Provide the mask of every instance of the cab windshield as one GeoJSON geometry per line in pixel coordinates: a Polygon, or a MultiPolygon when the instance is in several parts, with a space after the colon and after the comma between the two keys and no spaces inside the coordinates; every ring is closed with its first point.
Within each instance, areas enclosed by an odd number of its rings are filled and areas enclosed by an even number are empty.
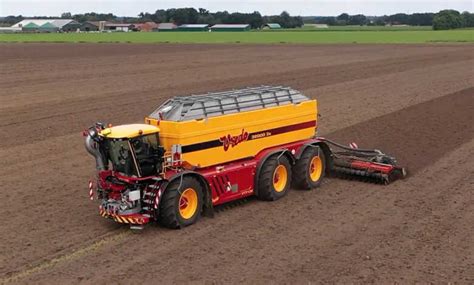
{"type": "Polygon", "coordinates": [[[158,140],[158,136],[156,133],[154,134],[145,135],[130,139],[130,143],[134,152],[141,176],[151,176],[157,174],[159,170],[158,165],[162,156],[159,149],[158,140]]]}
{"type": "Polygon", "coordinates": [[[158,134],[153,134],[145,135],[129,139],[106,139],[106,145],[107,155],[114,170],[115,171],[120,172],[128,176],[148,176],[155,175],[159,171],[158,165],[161,158],[158,142],[158,134]]]}
{"type": "Polygon", "coordinates": [[[107,155],[114,171],[120,172],[128,176],[136,176],[138,175],[135,163],[134,163],[131,152],[130,147],[129,141],[126,139],[107,139],[106,142],[107,155]]]}

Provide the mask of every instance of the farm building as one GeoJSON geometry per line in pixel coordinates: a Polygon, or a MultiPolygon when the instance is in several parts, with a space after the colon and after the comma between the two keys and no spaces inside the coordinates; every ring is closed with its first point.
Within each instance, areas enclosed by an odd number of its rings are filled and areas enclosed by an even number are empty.
{"type": "Polygon", "coordinates": [[[155,29],[152,30],[154,31],[172,31],[177,29],[177,25],[173,23],[159,23],[157,28],[155,29]]]}
{"type": "Polygon", "coordinates": [[[250,25],[248,24],[216,24],[211,27],[211,31],[225,31],[229,32],[234,31],[246,31],[250,30],[250,25]]]}
{"type": "Polygon", "coordinates": [[[178,27],[178,31],[208,31],[209,29],[209,25],[207,24],[184,24],[179,26],[178,27]]]}
{"type": "Polygon", "coordinates": [[[54,33],[59,31],[59,28],[49,22],[46,23],[42,25],[38,28],[38,32],[54,33]]]}
{"type": "Polygon", "coordinates": [[[111,32],[115,31],[126,32],[131,31],[134,29],[134,25],[132,24],[115,23],[106,21],[88,21],[83,23],[80,27],[80,31],[86,31],[84,32],[95,31],[107,31],[111,32]]]}
{"type": "Polygon", "coordinates": [[[27,32],[38,32],[38,30],[40,26],[32,22],[30,22],[23,26],[23,25],[20,26],[22,30],[22,31],[27,32]]]}
{"type": "Polygon", "coordinates": [[[31,31],[34,27],[35,26],[41,27],[47,23],[49,23],[58,29],[58,31],[63,32],[70,32],[77,31],[77,29],[79,29],[81,25],[77,22],[71,19],[26,19],[19,22],[12,26],[12,28],[23,28],[26,26],[28,26],[27,31],[31,31]],[[33,25],[29,25],[30,23],[35,24],[33,25]]]}
{"type": "Polygon", "coordinates": [[[266,24],[261,28],[266,29],[280,29],[282,28],[280,24],[276,23],[268,23],[266,24]]]}
{"type": "Polygon", "coordinates": [[[150,32],[157,28],[158,28],[158,24],[154,22],[144,22],[146,23],[142,23],[134,24],[134,29],[135,31],[150,32]]]}
{"type": "Polygon", "coordinates": [[[304,24],[304,27],[307,28],[325,29],[329,28],[330,27],[326,24],[304,24]]]}
{"type": "Polygon", "coordinates": [[[0,33],[14,33],[21,32],[22,30],[21,28],[15,27],[0,27],[0,33]]]}
{"type": "Polygon", "coordinates": [[[123,32],[127,32],[132,31],[133,27],[133,24],[114,23],[107,22],[104,26],[104,31],[110,31],[123,32]]]}
{"type": "Polygon", "coordinates": [[[51,22],[54,26],[58,27],[59,31],[64,32],[75,32],[80,28],[81,24],[76,21],[72,20],[64,19],[59,19],[51,22]]]}
{"type": "Polygon", "coordinates": [[[82,23],[80,27],[80,31],[88,32],[93,31],[99,31],[99,22],[97,21],[88,21],[83,23],[82,23]]]}

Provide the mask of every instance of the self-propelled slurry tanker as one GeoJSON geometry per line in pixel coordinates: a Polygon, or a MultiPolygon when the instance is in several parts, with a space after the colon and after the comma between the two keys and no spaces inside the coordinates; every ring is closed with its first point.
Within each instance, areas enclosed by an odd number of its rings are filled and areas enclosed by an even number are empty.
{"type": "Polygon", "coordinates": [[[167,101],[145,119],[145,123],[114,126],[97,123],[84,132],[86,149],[96,160],[97,178],[89,183],[91,200],[95,192],[100,203],[99,214],[138,229],[149,222],[156,221],[167,227],[178,228],[194,224],[203,212],[211,213],[214,206],[254,195],[262,200],[274,201],[284,196],[291,187],[309,190],[318,187],[325,175],[354,176],[386,184],[397,178],[405,176],[405,169],[396,166],[395,159],[377,150],[358,149],[355,145],[347,147],[317,136],[317,101],[308,98],[298,91],[287,87],[264,86],[223,92],[176,97],[167,101]]]}

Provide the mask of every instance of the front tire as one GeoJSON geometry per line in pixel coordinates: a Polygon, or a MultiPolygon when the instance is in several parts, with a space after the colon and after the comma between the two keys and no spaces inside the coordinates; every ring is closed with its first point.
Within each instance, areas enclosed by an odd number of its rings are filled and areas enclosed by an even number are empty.
{"type": "Polygon", "coordinates": [[[316,188],[321,185],[325,172],[325,159],[324,152],[318,147],[309,146],[303,153],[296,163],[293,168],[293,180],[295,188],[309,190],[316,188]]]}
{"type": "Polygon", "coordinates": [[[261,172],[258,178],[258,198],[269,201],[273,201],[285,196],[289,189],[291,184],[291,166],[289,161],[287,157],[282,156],[278,159],[278,155],[273,155],[265,161],[262,167],[261,172]]]}
{"type": "Polygon", "coordinates": [[[199,218],[201,213],[203,202],[203,192],[202,187],[199,181],[193,177],[185,176],[182,180],[178,178],[168,185],[160,203],[159,222],[164,226],[170,228],[180,228],[188,226],[195,223],[199,218]]]}

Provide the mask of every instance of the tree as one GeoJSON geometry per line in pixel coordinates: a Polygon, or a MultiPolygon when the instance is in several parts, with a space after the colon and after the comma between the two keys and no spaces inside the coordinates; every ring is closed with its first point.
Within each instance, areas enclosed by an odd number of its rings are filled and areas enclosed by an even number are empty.
{"type": "Polygon", "coordinates": [[[2,18],[0,16],[0,26],[11,26],[25,19],[24,18],[22,15],[15,16],[11,15],[10,15],[9,16],[2,18]]]}
{"type": "Polygon", "coordinates": [[[463,21],[465,27],[474,27],[474,14],[467,11],[466,11],[462,13],[463,21]]]}
{"type": "Polygon", "coordinates": [[[156,11],[155,12],[152,18],[153,20],[154,21],[160,23],[168,22],[169,20],[167,11],[163,10],[164,9],[160,9],[156,11]]]}
{"type": "Polygon", "coordinates": [[[384,26],[386,24],[387,16],[383,15],[385,16],[376,17],[376,19],[374,21],[374,25],[379,26],[384,26]]]}
{"type": "Polygon", "coordinates": [[[154,21],[154,14],[151,14],[147,12],[145,13],[142,12],[138,15],[139,19],[138,20],[142,22],[154,21]]]}
{"type": "Polygon", "coordinates": [[[367,21],[367,17],[361,14],[357,14],[359,15],[354,15],[349,17],[348,25],[365,25],[367,21]]]}
{"type": "Polygon", "coordinates": [[[434,14],[432,13],[415,13],[411,15],[409,15],[408,22],[409,25],[418,26],[431,26],[433,21],[434,14]]]}
{"type": "Polygon", "coordinates": [[[176,23],[177,25],[184,24],[193,24],[197,23],[199,15],[197,10],[193,8],[179,8],[177,9],[170,9],[166,10],[167,19],[172,22],[176,23]]]}
{"type": "Polygon", "coordinates": [[[303,26],[303,18],[298,16],[296,17],[292,17],[288,12],[284,11],[279,15],[273,16],[267,16],[263,17],[263,23],[276,23],[280,24],[281,27],[286,28],[294,28],[303,26]]]}
{"type": "Polygon", "coordinates": [[[71,13],[69,12],[65,12],[61,14],[61,18],[66,19],[71,19],[72,17],[71,13]]]}
{"type": "Polygon", "coordinates": [[[349,16],[350,18],[349,14],[345,13],[340,14],[338,17],[337,15],[337,19],[336,17],[337,21],[344,21],[346,24],[349,20],[349,16]]]}
{"type": "Polygon", "coordinates": [[[434,16],[433,21],[433,29],[436,30],[441,30],[454,29],[463,27],[463,24],[464,20],[460,13],[458,11],[452,10],[442,10],[434,16]]]}
{"type": "Polygon", "coordinates": [[[390,24],[400,25],[398,24],[409,24],[409,15],[408,15],[404,13],[396,13],[398,14],[391,15],[388,17],[388,21],[390,22],[390,24]]]}
{"type": "Polygon", "coordinates": [[[259,12],[258,11],[254,11],[251,15],[250,13],[248,19],[248,24],[250,24],[252,28],[257,29],[255,28],[259,28],[263,26],[263,18],[259,12]]]}
{"type": "Polygon", "coordinates": [[[291,25],[290,23],[291,19],[290,15],[287,11],[283,11],[280,15],[280,24],[284,27],[285,27],[289,28],[291,25]]]}
{"type": "Polygon", "coordinates": [[[93,12],[90,13],[80,14],[76,14],[72,16],[72,20],[73,19],[79,22],[92,21],[116,21],[118,17],[111,13],[105,14],[100,14],[93,12]]]}
{"type": "Polygon", "coordinates": [[[202,8],[198,8],[198,11],[199,15],[207,15],[209,14],[209,10],[202,8]]]}
{"type": "Polygon", "coordinates": [[[213,25],[217,22],[216,21],[213,15],[214,14],[209,13],[207,14],[200,14],[198,17],[197,23],[200,24],[206,24],[213,25]]]}
{"type": "Polygon", "coordinates": [[[329,17],[331,16],[326,17],[322,16],[324,17],[317,17],[314,19],[314,23],[317,24],[323,24],[332,25],[336,25],[336,18],[334,17],[329,17]]]}

